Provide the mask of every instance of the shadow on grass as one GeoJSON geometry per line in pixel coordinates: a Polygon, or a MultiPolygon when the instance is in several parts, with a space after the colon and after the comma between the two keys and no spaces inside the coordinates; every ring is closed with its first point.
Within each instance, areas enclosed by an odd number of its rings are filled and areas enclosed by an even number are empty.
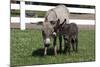
{"type": "MultiPolygon", "coordinates": [[[[40,56],[40,57],[44,56],[44,49],[42,48],[40,48],[32,52],[32,56],[40,56]]],[[[53,56],[54,55],[54,51],[53,48],[48,48],[47,52],[47,56],[53,56]]],[[[59,51],[56,52],[59,53],[59,51]]]]}
{"type": "MultiPolygon", "coordinates": [[[[40,49],[35,50],[32,52],[32,56],[36,56],[43,57],[44,55],[44,49],[42,48],[38,48],[40,49]]],[[[54,49],[52,48],[48,48],[47,52],[47,56],[55,56],[54,53],[54,49]]],[[[70,55],[74,53],[79,53],[79,51],[77,52],[73,52],[71,49],[70,53],[71,52],[70,54],[63,51],[64,50],[61,51],[57,50],[57,54],[59,54],[70,55]]]]}

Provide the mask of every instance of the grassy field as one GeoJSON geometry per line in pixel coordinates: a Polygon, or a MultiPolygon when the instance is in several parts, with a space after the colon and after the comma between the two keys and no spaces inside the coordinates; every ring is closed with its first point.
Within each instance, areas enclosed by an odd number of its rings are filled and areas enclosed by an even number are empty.
{"type": "MultiPolygon", "coordinates": [[[[25,65],[30,65],[45,64],[63,63],[76,62],[91,61],[95,61],[95,31],[93,30],[80,30],[79,33],[79,41],[78,45],[79,44],[78,48],[79,52],[77,53],[72,52],[70,55],[63,54],[59,54],[56,56],[55,57],[52,53],[52,49],[51,49],[53,45],[51,43],[50,49],[47,51],[49,51],[47,56],[43,56],[43,47],[44,49],[41,33],[41,31],[39,30],[34,29],[22,31],[18,29],[11,29],[11,64],[12,66],[25,65]]],[[[58,47],[58,43],[57,46],[58,50],[59,49],[58,47]]]]}

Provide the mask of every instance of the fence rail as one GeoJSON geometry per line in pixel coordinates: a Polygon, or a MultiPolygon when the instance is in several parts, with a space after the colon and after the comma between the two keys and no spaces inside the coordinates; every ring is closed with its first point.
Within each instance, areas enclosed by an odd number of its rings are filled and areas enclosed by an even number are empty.
{"type": "MultiPolygon", "coordinates": [[[[54,6],[48,6],[36,5],[25,5],[25,10],[33,10],[44,11],[48,11],[50,9],[56,7],[54,6]]],[[[68,8],[70,12],[79,13],[95,13],[95,9],[91,9],[83,8],[76,8],[68,7],[68,8]]],[[[11,4],[11,9],[20,9],[20,5],[18,4],[11,4]]]]}
{"type": "MultiPolygon", "coordinates": [[[[19,3],[21,4],[15,4],[11,3],[11,11],[12,9],[16,10],[20,10],[20,17],[11,17],[11,23],[20,23],[21,25],[20,26],[21,30],[24,30],[25,28],[25,23],[32,23],[30,22],[35,23],[39,21],[43,21],[45,19],[43,18],[29,18],[25,17],[25,12],[26,10],[41,11],[48,11],[50,9],[56,7],[54,6],[48,6],[44,5],[46,6],[42,5],[31,5],[25,4],[26,1],[35,2],[44,2],[49,3],[47,2],[51,3],[55,3],[70,4],[75,4],[86,5],[90,5],[94,6],[95,5],[95,1],[93,0],[76,0],[78,1],[74,0],[69,0],[71,1],[67,0],[69,1],[63,0],[16,0],[21,2],[19,3]]],[[[91,8],[93,9],[88,8],[90,9],[86,8],[82,8],[72,7],[68,7],[68,8],[71,14],[72,13],[82,13],[95,14],[95,9],[91,8]]],[[[83,19],[85,20],[79,19],[70,19],[70,22],[74,22],[81,25],[94,25],[95,24],[95,20],[91,20],[83,19]]]]}
{"type": "MultiPolygon", "coordinates": [[[[95,24],[95,21],[94,20],[70,19],[70,22],[69,23],[73,22],[80,25],[94,25],[95,24]]],[[[44,18],[27,18],[25,19],[26,23],[36,23],[40,21],[44,21],[44,18]]],[[[20,23],[20,17],[11,17],[11,20],[14,23],[15,22],[15,23],[20,23]],[[16,21],[16,22],[15,21],[16,21]]]]}
{"type": "Polygon", "coordinates": [[[74,4],[87,5],[95,5],[96,3],[96,1],[94,0],[69,0],[71,1],[67,0],[15,0],[18,1],[25,1],[36,2],[40,2],[51,3],[55,3],[68,4],[74,4]]]}

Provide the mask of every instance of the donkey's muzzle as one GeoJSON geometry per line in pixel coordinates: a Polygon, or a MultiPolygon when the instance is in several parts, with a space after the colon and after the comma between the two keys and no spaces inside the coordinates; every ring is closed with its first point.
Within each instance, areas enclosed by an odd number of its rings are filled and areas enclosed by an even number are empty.
{"type": "Polygon", "coordinates": [[[46,38],[45,41],[45,47],[49,47],[50,43],[50,38],[46,38]]]}
{"type": "Polygon", "coordinates": [[[50,38],[46,38],[45,40],[45,44],[50,44],[50,38]]]}

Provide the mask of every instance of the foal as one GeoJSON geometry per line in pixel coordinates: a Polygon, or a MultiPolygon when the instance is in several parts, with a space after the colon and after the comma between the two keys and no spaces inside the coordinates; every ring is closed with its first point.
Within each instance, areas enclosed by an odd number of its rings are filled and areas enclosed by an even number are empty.
{"type": "Polygon", "coordinates": [[[62,24],[59,24],[59,22],[57,22],[57,26],[56,27],[59,31],[59,37],[60,35],[59,39],[61,40],[60,42],[60,46],[59,47],[61,52],[62,49],[62,35],[64,39],[64,52],[69,52],[70,55],[70,49],[72,44],[73,51],[77,52],[78,50],[77,46],[78,48],[78,26],[74,23],[66,24],[66,18],[62,24]]]}

